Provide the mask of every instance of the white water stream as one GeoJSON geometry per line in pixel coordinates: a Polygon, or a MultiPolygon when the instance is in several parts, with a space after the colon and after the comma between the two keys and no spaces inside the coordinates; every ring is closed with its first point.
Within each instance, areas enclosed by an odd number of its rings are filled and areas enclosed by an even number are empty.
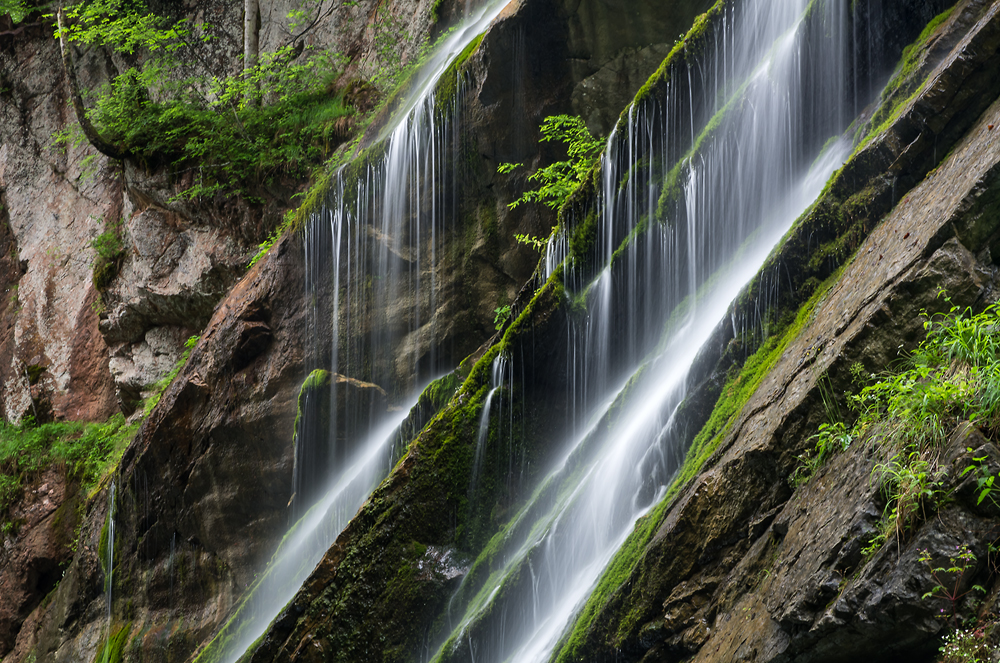
{"type": "MultiPolygon", "coordinates": [[[[745,0],[725,8],[705,51],[672,70],[664,96],[630,109],[623,131],[610,137],[603,163],[603,187],[595,252],[600,270],[594,275],[567,262],[564,278],[568,291],[585,292],[589,316],[569,332],[568,399],[574,412],[562,462],[543,478],[535,495],[500,539],[502,561],[487,576],[471,574],[451,605],[452,633],[434,656],[434,661],[541,662],[549,660],[606,566],[640,518],[660,500],[682,460],[692,432],[675,430],[675,415],[684,398],[688,372],[702,345],[726,316],[731,302],[760,269],[769,253],[852,149],[848,140],[835,139],[848,125],[848,2],[840,0],[745,0]],[[665,178],[679,162],[675,197],[661,202],[665,178]],[[615,415],[608,408],[619,399],[615,415]]],[[[545,255],[550,274],[567,253],[565,234],[557,234],[545,255]]]]}
{"type": "MultiPolygon", "coordinates": [[[[295,504],[304,515],[296,521],[234,615],[199,657],[233,663],[259,638],[292,597],[366,499],[393,466],[400,435],[398,429],[431,375],[436,360],[413,355],[412,381],[405,385],[393,380],[395,367],[390,363],[397,346],[421,331],[433,333],[435,320],[421,320],[421,310],[435,310],[436,284],[424,261],[434,264],[438,237],[447,221],[444,194],[437,182],[445,165],[447,127],[438,126],[439,116],[435,111],[434,86],[454,58],[491,24],[509,0],[492,0],[466,14],[466,19],[432,50],[409,84],[408,90],[379,139],[386,148],[380,158],[367,162],[360,177],[352,179],[338,171],[326,203],[306,223],[306,292],[313,302],[313,324],[318,330],[332,321],[332,361],[324,369],[353,376],[362,375],[371,382],[395,387],[391,397],[397,407],[389,413],[375,413],[359,406],[350,392],[338,396],[336,384],[331,390],[331,429],[366,430],[330,457],[347,459],[319,472],[329,483],[324,487],[295,486],[295,494],[322,494],[314,504],[295,504]],[[370,328],[369,334],[344,342],[340,333],[359,326],[370,328]],[[400,303],[409,293],[416,305],[401,311],[400,303]],[[390,308],[397,312],[391,321],[384,317],[390,308]],[[429,271],[431,282],[420,282],[423,274],[429,271]],[[333,301],[319,301],[330,292],[333,301]]],[[[324,354],[324,348],[312,347],[313,363],[324,354]]]]}

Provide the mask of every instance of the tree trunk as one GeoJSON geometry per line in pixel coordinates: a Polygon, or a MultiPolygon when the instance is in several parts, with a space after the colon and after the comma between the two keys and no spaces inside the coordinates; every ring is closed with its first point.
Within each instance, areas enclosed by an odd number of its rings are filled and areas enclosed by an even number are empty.
{"type": "MultiPolygon", "coordinates": [[[[244,70],[245,76],[255,67],[258,61],[259,51],[259,0],[244,0],[244,70]]],[[[257,98],[256,89],[248,93],[248,102],[255,103],[257,98]]]]}
{"type": "Polygon", "coordinates": [[[75,71],[71,47],[67,42],[64,33],[65,28],[63,11],[61,7],[57,12],[57,22],[59,30],[59,38],[62,60],[70,91],[71,99],[77,119],[85,136],[94,148],[109,158],[120,160],[128,156],[127,152],[105,140],[87,117],[75,71]]]}

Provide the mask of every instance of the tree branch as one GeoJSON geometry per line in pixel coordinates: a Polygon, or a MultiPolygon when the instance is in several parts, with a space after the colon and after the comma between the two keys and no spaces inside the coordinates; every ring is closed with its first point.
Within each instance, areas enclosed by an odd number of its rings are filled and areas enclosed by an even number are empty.
{"type": "Polygon", "coordinates": [[[63,11],[61,7],[57,12],[57,19],[62,60],[68,83],[72,102],[76,116],[85,136],[94,148],[111,159],[122,160],[128,156],[128,152],[120,149],[103,138],[87,116],[80,91],[75,71],[71,48],[66,39],[63,11]]]}

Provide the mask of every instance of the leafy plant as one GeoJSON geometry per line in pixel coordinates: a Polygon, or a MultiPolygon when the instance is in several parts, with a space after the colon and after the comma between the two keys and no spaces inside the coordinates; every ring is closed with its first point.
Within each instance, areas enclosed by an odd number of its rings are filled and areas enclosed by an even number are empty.
{"type": "Polygon", "coordinates": [[[800,463],[789,479],[794,488],[806,483],[821,465],[836,451],[846,451],[850,446],[853,440],[853,429],[849,429],[842,421],[836,421],[821,424],[817,433],[809,439],[816,441],[812,452],[806,452],[798,456],[800,463]]]}
{"type": "MultiPolygon", "coordinates": [[[[541,142],[549,142],[554,141],[563,143],[567,149],[567,159],[542,168],[528,176],[528,180],[539,184],[538,188],[526,191],[517,200],[507,205],[512,210],[524,203],[535,202],[543,204],[553,209],[558,209],[583,182],[587,174],[597,162],[604,147],[603,141],[591,135],[582,118],[576,116],[558,115],[545,118],[540,128],[542,135],[541,142]]],[[[498,173],[508,174],[523,166],[523,164],[502,163],[498,167],[498,173]]]]}
{"type": "Polygon", "coordinates": [[[938,567],[934,566],[932,555],[925,549],[921,549],[919,557],[920,561],[926,564],[936,585],[922,596],[924,600],[934,597],[942,598],[948,601],[950,609],[948,618],[954,621],[959,601],[974,591],[985,594],[985,589],[979,585],[973,585],[963,590],[962,581],[970,570],[974,571],[976,566],[976,557],[966,545],[960,545],[955,548],[955,553],[949,557],[948,566],[938,567]]]}
{"type": "Polygon", "coordinates": [[[887,503],[883,517],[885,526],[881,535],[884,539],[890,527],[894,529],[897,536],[901,539],[905,532],[918,522],[926,519],[928,509],[935,507],[941,492],[940,483],[946,474],[943,469],[936,468],[929,462],[923,458],[920,451],[915,450],[905,454],[897,454],[884,463],[876,464],[873,473],[880,483],[887,499],[887,503]]]}
{"type": "Polygon", "coordinates": [[[511,305],[503,305],[495,309],[494,327],[496,331],[501,331],[508,318],[510,317],[511,311],[511,305]]]}
{"type": "Polygon", "coordinates": [[[5,15],[9,15],[15,24],[24,20],[31,10],[25,3],[24,0],[0,0],[0,16],[5,15]]]}
{"type": "Polygon", "coordinates": [[[541,253],[544,253],[547,244],[547,240],[525,234],[515,234],[515,239],[518,243],[523,244],[541,253]]]}
{"type": "MultiPolygon", "coordinates": [[[[981,504],[985,499],[989,498],[994,505],[1000,506],[997,500],[993,495],[994,490],[994,483],[999,475],[994,475],[982,464],[989,457],[984,456],[980,457],[973,457],[973,464],[966,467],[960,475],[963,477],[972,472],[976,472],[979,475],[977,479],[977,489],[978,493],[977,504],[981,504]]],[[[972,448],[967,448],[967,452],[972,452],[972,448]]]]}
{"type": "MultiPolygon", "coordinates": [[[[963,419],[992,432],[1000,425],[1000,311],[995,304],[980,313],[952,306],[947,313],[926,316],[926,337],[913,352],[908,354],[898,368],[879,375],[866,375],[862,365],[851,366],[851,373],[857,383],[873,380],[854,395],[848,394],[848,401],[857,417],[853,425],[826,423],[815,436],[817,450],[803,459],[804,469],[796,470],[791,479],[807,480],[812,470],[831,449],[846,449],[850,442],[864,437],[888,450],[888,460],[875,466],[873,476],[880,484],[887,500],[881,531],[867,546],[867,554],[876,551],[892,532],[901,537],[934,508],[939,498],[944,471],[936,466],[937,450],[963,419]]],[[[990,496],[995,479],[987,474],[979,477],[980,502],[990,496]]]]}

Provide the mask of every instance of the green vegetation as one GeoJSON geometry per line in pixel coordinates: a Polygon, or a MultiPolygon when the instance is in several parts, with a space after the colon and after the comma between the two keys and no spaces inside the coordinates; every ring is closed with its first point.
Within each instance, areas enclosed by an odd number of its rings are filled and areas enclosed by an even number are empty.
{"type": "Polygon", "coordinates": [[[24,20],[32,9],[25,4],[24,0],[0,0],[0,16],[5,15],[9,15],[14,23],[16,24],[24,20]]]}
{"type": "MultiPolygon", "coordinates": [[[[715,20],[724,10],[727,4],[727,0],[719,0],[706,12],[697,17],[691,29],[676,42],[670,52],[658,68],[636,94],[633,104],[639,104],[648,98],[661,86],[666,84],[675,63],[691,54],[699,54],[709,34],[709,30],[714,28],[715,20]]],[[[626,106],[619,118],[619,129],[627,120],[630,108],[626,106]]]]}
{"type": "Polygon", "coordinates": [[[896,70],[892,78],[882,91],[880,103],[870,120],[858,129],[859,133],[865,131],[865,137],[856,136],[857,151],[861,149],[874,137],[880,134],[894,122],[908,105],[923,89],[928,77],[920,75],[927,49],[935,32],[951,15],[954,6],[935,17],[924,29],[916,40],[905,48],[896,70]]]}
{"type": "MultiPolygon", "coordinates": [[[[300,434],[300,428],[304,414],[304,410],[308,396],[324,392],[329,395],[329,389],[332,384],[332,376],[330,372],[322,369],[314,369],[307,377],[300,388],[297,399],[297,408],[293,428],[293,445],[300,434]]],[[[320,403],[321,409],[324,405],[322,397],[320,403]]],[[[328,423],[329,412],[325,415],[328,423]]]]}
{"type": "MultiPolygon", "coordinates": [[[[102,479],[113,471],[138,428],[139,423],[127,424],[123,415],[118,412],[105,423],[55,422],[38,425],[28,416],[17,426],[0,422],[0,516],[4,516],[15,500],[19,497],[24,486],[41,475],[45,468],[54,464],[65,464],[71,477],[80,481],[85,491],[90,492],[100,485],[102,479]]],[[[15,525],[6,517],[3,527],[8,531],[15,525]]]]}
{"type": "MultiPolygon", "coordinates": [[[[588,174],[598,161],[604,146],[604,141],[591,135],[582,118],[574,116],[559,115],[545,118],[540,128],[543,142],[562,142],[567,148],[567,159],[542,168],[528,176],[528,180],[539,184],[538,188],[526,191],[516,200],[508,204],[509,209],[514,209],[524,203],[537,202],[558,210],[587,178],[588,174]]],[[[502,174],[510,173],[524,165],[505,163],[498,166],[498,172],[502,174]]]]}
{"type": "Polygon", "coordinates": [[[124,255],[124,246],[120,236],[121,222],[109,224],[105,222],[105,231],[89,243],[96,253],[92,269],[92,279],[95,289],[102,291],[107,288],[119,273],[124,255]]]}
{"type": "Polygon", "coordinates": [[[70,7],[66,15],[77,21],[64,32],[67,40],[94,46],[106,46],[125,54],[141,52],[147,56],[143,64],[128,69],[95,93],[89,117],[103,138],[132,159],[145,164],[165,166],[186,184],[180,195],[189,198],[227,191],[251,196],[261,187],[276,183],[283,177],[302,178],[348,136],[346,118],[354,112],[341,94],[330,94],[344,64],[333,54],[309,51],[304,55],[290,45],[262,55],[251,69],[228,77],[209,73],[209,67],[193,67],[199,43],[212,40],[210,26],[167,21],[126,0],[102,0],[70,7]]]}
{"type": "Polygon", "coordinates": [[[438,110],[444,112],[457,97],[459,77],[465,75],[467,60],[478,50],[485,33],[474,38],[453,61],[439,79],[435,91],[435,105],[438,110]]]}
{"type": "Polygon", "coordinates": [[[123,659],[123,652],[132,628],[132,623],[126,623],[118,628],[105,639],[98,649],[98,654],[95,659],[95,663],[121,663],[123,659]]]}
{"type": "Polygon", "coordinates": [[[511,313],[511,307],[509,304],[498,307],[494,310],[495,314],[494,323],[494,327],[496,331],[501,331],[509,318],[511,313]]]}
{"type": "Polygon", "coordinates": [[[760,384],[784,353],[786,349],[811,320],[816,308],[839,278],[842,270],[838,270],[819,286],[807,302],[799,309],[794,319],[778,324],[772,335],[768,337],[756,352],[747,359],[737,375],[728,379],[709,419],[694,439],[678,478],[670,488],[672,493],[698,474],[706,461],[718,447],[735,422],[738,415],[760,384]]]}
{"type": "MultiPolygon", "coordinates": [[[[585,651],[585,639],[599,613],[614,593],[630,577],[645,548],[658,528],[674,499],[685,486],[698,475],[729,432],[743,408],[791,343],[811,320],[816,308],[839,277],[839,270],[817,288],[812,296],[793,318],[779,322],[758,350],[746,360],[739,371],[728,378],[709,419],[695,437],[677,476],[668,488],[666,495],[648,514],[637,521],[634,529],[605,571],[581,612],[557,659],[559,663],[577,660],[580,652],[585,651]]],[[[624,639],[641,620],[641,606],[624,616],[617,624],[617,638],[624,639]]]]}
{"type": "Polygon", "coordinates": [[[271,248],[292,226],[296,218],[295,211],[289,211],[285,216],[283,222],[276,228],[272,232],[265,241],[259,244],[258,251],[250,261],[247,266],[248,269],[252,268],[255,264],[267,254],[271,248]]]}
{"type": "Polygon", "coordinates": [[[530,236],[526,234],[515,234],[515,240],[519,243],[527,246],[540,253],[544,254],[547,243],[547,239],[540,238],[535,236],[530,236]]]}
{"type": "MultiPolygon", "coordinates": [[[[980,314],[953,306],[948,313],[930,316],[925,324],[926,337],[898,368],[868,378],[874,381],[847,398],[857,417],[851,428],[839,422],[836,429],[852,439],[863,439],[880,449],[886,460],[875,465],[873,474],[887,499],[879,531],[869,543],[866,551],[873,554],[893,533],[901,540],[934,510],[943,496],[941,486],[947,472],[940,463],[941,446],[963,420],[992,433],[1000,430],[1000,337],[997,331],[1000,320],[1000,306],[994,304],[980,314]]],[[[980,501],[990,496],[993,481],[985,475],[979,481],[980,501]]],[[[813,455],[815,467],[828,454],[818,448],[813,455]]],[[[863,368],[856,366],[851,370],[857,376],[863,375],[863,368]]],[[[824,436],[817,436],[817,447],[824,442],[824,436]]],[[[973,464],[965,472],[977,469],[973,464]]]]}

